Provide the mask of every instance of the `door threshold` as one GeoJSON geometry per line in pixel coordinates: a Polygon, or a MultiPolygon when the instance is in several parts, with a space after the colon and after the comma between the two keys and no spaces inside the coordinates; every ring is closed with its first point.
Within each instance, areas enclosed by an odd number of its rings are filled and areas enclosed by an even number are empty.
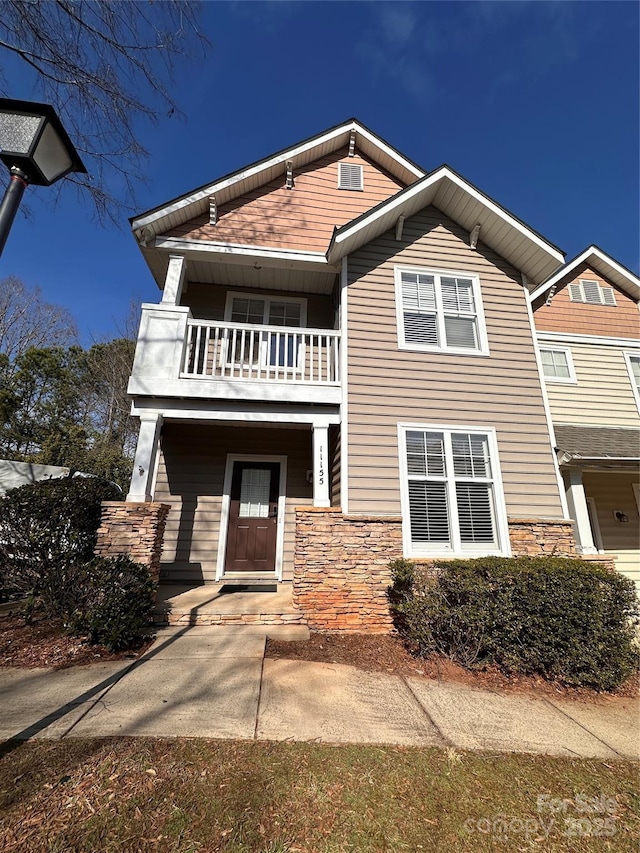
{"type": "Polygon", "coordinates": [[[280,582],[274,574],[269,573],[263,574],[251,574],[247,576],[242,576],[237,574],[231,575],[226,575],[219,579],[218,583],[228,586],[236,585],[241,586],[261,585],[270,584],[276,584],[280,582]]]}

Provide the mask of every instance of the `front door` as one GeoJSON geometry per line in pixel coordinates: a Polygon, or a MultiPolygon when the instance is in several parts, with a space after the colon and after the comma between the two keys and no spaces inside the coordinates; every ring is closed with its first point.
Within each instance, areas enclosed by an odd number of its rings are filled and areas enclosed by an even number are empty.
{"type": "Polygon", "coordinates": [[[236,572],[275,572],[278,504],[280,472],[280,463],[252,461],[234,461],[233,466],[225,563],[225,573],[236,572]]]}

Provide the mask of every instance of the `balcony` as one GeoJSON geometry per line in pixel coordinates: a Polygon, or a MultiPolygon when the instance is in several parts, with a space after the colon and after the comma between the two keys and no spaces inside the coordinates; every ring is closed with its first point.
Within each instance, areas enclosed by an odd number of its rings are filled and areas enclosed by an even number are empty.
{"type": "Polygon", "coordinates": [[[135,360],[128,390],[133,397],[167,397],[303,403],[338,404],[341,398],[340,371],[340,331],[325,329],[245,324],[192,319],[189,308],[146,304],[143,309],[135,360]]]}
{"type": "Polygon", "coordinates": [[[187,340],[181,377],[298,383],[304,383],[339,386],[339,332],[331,330],[212,322],[187,320],[187,340]]]}

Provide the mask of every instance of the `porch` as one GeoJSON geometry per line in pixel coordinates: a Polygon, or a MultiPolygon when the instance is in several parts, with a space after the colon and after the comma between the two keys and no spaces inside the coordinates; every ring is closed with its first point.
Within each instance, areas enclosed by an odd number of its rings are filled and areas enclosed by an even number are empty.
{"type": "Polygon", "coordinates": [[[339,484],[334,478],[338,457],[338,425],[325,415],[303,413],[308,421],[295,423],[295,414],[287,414],[282,422],[242,422],[165,419],[160,414],[142,420],[131,490],[140,487],[140,495],[130,494],[127,500],[133,504],[151,500],[168,508],[160,568],[161,582],[196,585],[263,583],[274,584],[292,580],[296,506],[329,506],[338,496],[339,484]]]}
{"type": "Polygon", "coordinates": [[[640,543],[639,510],[640,501],[637,469],[633,466],[627,469],[570,467],[563,470],[570,512],[575,524],[577,542],[582,555],[594,560],[600,557],[604,560],[612,561],[616,570],[633,581],[640,597],[640,543]]]}

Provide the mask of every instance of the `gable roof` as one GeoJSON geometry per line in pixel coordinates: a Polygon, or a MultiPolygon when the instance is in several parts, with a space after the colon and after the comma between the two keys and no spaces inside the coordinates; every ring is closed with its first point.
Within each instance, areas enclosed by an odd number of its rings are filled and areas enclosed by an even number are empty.
{"type": "Polygon", "coordinates": [[[286,161],[292,160],[294,169],[299,169],[316,160],[349,145],[351,133],[355,132],[357,149],[403,183],[408,184],[425,175],[423,170],[354,118],[249,165],[135,217],[129,220],[140,241],[147,242],[157,235],[176,227],[208,210],[210,196],[215,195],[218,206],[271,181],[286,171],[286,161]]]}
{"type": "Polygon", "coordinates": [[[400,217],[408,218],[431,204],[470,232],[479,225],[479,239],[525,274],[534,286],[542,282],[564,263],[564,253],[488,196],[463,178],[447,165],[443,165],[390,198],[335,231],[327,253],[327,260],[332,264],[394,227],[400,217]]]}
{"type": "Polygon", "coordinates": [[[581,265],[585,263],[610,281],[637,302],[640,301],[640,279],[630,271],[600,249],[596,245],[591,245],[572,260],[557,271],[531,294],[531,301],[535,300],[567,277],[581,265]]]}

